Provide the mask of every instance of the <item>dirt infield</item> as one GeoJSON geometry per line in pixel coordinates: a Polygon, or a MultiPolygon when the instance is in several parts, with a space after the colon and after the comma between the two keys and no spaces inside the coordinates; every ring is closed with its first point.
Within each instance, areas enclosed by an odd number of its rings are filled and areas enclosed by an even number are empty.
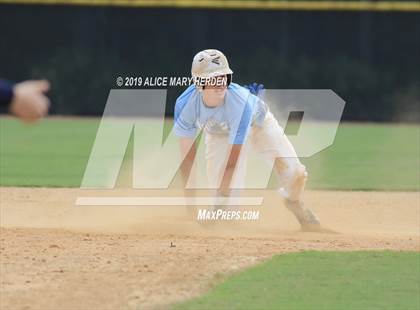
{"type": "Polygon", "coordinates": [[[309,191],[306,198],[307,204],[316,211],[328,233],[302,233],[292,215],[278,202],[274,192],[266,193],[259,222],[233,222],[202,226],[189,220],[183,207],[74,207],[75,199],[80,193],[79,189],[45,188],[1,188],[1,266],[1,309],[111,309],[162,308],[166,305],[198,295],[222,279],[226,275],[280,253],[312,249],[317,250],[344,250],[367,249],[420,250],[420,197],[418,192],[343,192],[309,191]]]}

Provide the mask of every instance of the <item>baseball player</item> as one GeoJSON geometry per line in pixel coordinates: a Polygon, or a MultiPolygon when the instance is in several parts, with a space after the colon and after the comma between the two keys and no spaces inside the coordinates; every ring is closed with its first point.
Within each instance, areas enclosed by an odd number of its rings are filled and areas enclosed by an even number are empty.
{"type": "Polygon", "coordinates": [[[260,90],[255,85],[248,88],[232,83],[232,71],[224,54],[216,49],[207,49],[196,54],[192,63],[192,75],[196,83],[188,87],[178,98],[175,106],[174,121],[174,132],[180,139],[180,147],[184,160],[181,166],[181,173],[186,183],[196,154],[195,139],[199,130],[203,130],[205,134],[205,155],[207,167],[207,174],[210,186],[216,189],[218,197],[230,197],[232,188],[242,188],[246,169],[246,155],[251,147],[272,163],[281,185],[277,192],[284,198],[286,206],[295,216],[305,231],[320,230],[320,222],[312,211],[304,207],[303,200],[303,193],[307,177],[307,172],[304,165],[300,162],[293,147],[264,101],[252,93],[260,90]]]}

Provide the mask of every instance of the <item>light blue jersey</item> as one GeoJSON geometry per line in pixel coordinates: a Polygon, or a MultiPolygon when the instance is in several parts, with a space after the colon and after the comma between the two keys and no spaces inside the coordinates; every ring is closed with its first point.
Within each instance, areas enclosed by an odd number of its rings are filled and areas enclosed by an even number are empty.
{"type": "Polygon", "coordinates": [[[260,98],[250,93],[249,90],[235,83],[231,83],[228,87],[224,101],[224,103],[216,107],[208,107],[203,103],[202,95],[194,85],[189,86],[178,98],[175,105],[174,120],[175,118],[174,131],[177,136],[193,138],[197,134],[197,130],[203,129],[212,134],[228,134],[230,144],[244,144],[251,125],[261,126],[267,112],[267,106],[260,98]]]}

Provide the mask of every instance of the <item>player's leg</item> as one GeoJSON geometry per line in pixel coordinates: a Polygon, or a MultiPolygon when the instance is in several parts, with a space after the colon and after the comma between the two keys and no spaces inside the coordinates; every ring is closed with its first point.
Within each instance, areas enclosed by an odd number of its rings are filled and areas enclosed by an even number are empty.
{"type": "Polygon", "coordinates": [[[274,170],[278,178],[280,186],[278,191],[285,200],[286,207],[294,214],[304,230],[315,230],[320,228],[319,220],[312,211],[304,207],[303,199],[303,195],[308,174],[304,165],[300,162],[292,145],[274,117],[271,112],[268,112],[262,127],[253,126],[252,141],[255,148],[260,153],[270,162],[274,164],[274,170]]]}
{"type": "Polygon", "coordinates": [[[303,230],[318,230],[320,226],[319,220],[311,210],[304,207],[303,195],[308,174],[304,165],[302,165],[299,161],[287,160],[285,165],[284,162],[284,158],[276,157],[274,166],[279,177],[284,185],[280,187],[278,191],[285,199],[285,205],[295,216],[301,225],[303,230]],[[277,162],[282,162],[281,166],[277,162]]]}

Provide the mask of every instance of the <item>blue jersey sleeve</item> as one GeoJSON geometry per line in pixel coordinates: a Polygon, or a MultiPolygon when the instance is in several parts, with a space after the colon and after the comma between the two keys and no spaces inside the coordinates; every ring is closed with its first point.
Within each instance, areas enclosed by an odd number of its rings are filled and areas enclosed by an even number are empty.
{"type": "Polygon", "coordinates": [[[8,105],[11,101],[13,97],[13,84],[5,80],[1,80],[0,78],[0,105],[8,105]]]}
{"type": "Polygon", "coordinates": [[[196,114],[194,101],[192,96],[196,86],[192,85],[179,96],[177,100],[175,105],[174,118],[174,131],[176,136],[183,137],[192,138],[196,135],[197,129],[195,125],[196,118],[196,114]]]}

